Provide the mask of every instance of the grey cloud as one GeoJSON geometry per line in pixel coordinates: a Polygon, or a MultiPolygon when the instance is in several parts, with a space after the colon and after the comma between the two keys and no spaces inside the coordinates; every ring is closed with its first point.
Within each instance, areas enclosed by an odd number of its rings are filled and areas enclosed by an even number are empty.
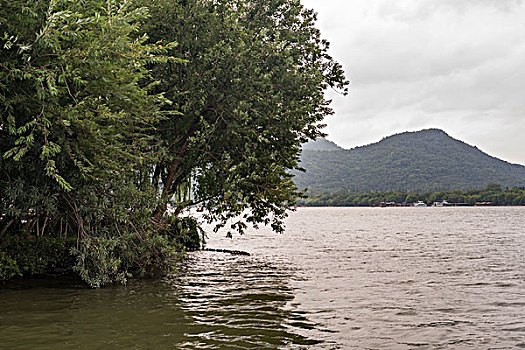
{"type": "Polygon", "coordinates": [[[388,20],[405,21],[424,21],[436,14],[440,12],[455,12],[462,15],[466,14],[477,8],[487,8],[508,13],[513,11],[518,8],[523,4],[523,0],[403,0],[399,1],[371,1],[370,3],[375,5],[376,15],[381,18],[388,20]]]}
{"type": "Polygon", "coordinates": [[[524,1],[496,0],[395,0],[305,0],[306,5],[315,8],[319,13],[319,25],[323,34],[332,44],[332,54],[343,64],[352,83],[350,95],[346,98],[330,94],[336,114],[327,120],[330,139],[346,147],[352,147],[380,140],[384,136],[403,131],[434,127],[442,128],[453,136],[473,144],[495,156],[514,162],[525,163],[525,140],[521,135],[525,134],[525,13],[524,1]]]}

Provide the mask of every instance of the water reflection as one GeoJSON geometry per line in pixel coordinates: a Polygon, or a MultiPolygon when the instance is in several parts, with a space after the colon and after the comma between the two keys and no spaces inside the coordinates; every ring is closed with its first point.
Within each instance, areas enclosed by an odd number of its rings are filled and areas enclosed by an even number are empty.
{"type": "Polygon", "coordinates": [[[170,283],[180,291],[180,299],[186,314],[192,318],[191,331],[186,335],[193,341],[187,341],[184,345],[190,348],[277,348],[316,344],[317,341],[292,332],[294,328],[313,329],[314,325],[300,313],[284,309],[285,305],[295,297],[289,283],[293,269],[277,265],[258,257],[233,256],[228,254],[208,252],[198,252],[191,257],[183,270],[170,283]]]}
{"type": "Polygon", "coordinates": [[[125,287],[112,287],[99,290],[86,289],[74,281],[57,280],[41,282],[35,285],[35,281],[22,281],[0,291],[0,324],[2,328],[0,335],[0,344],[7,349],[26,349],[30,348],[45,349],[97,349],[130,348],[139,349],[169,347],[184,339],[184,335],[188,330],[187,317],[181,309],[175,293],[170,293],[161,281],[141,281],[125,287]]]}
{"type": "Polygon", "coordinates": [[[243,257],[220,253],[200,252],[190,257],[180,268],[178,273],[163,280],[132,281],[127,287],[118,286],[97,290],[88,289],[76,280],[35,280],[10,283],[0,290],[0,348],[13,349],[25,349],[29,346],[40,349],[79,349],[112,349],[117,348],[150,349],[156,348],[193,349],[302,348],[319,342],[294,332],[294,329],[312,329],[316,326],[299,312],[285,310],[284,306],[294,298],[293,291],[288,284],[292,270],[254,257],[243,257]]]}

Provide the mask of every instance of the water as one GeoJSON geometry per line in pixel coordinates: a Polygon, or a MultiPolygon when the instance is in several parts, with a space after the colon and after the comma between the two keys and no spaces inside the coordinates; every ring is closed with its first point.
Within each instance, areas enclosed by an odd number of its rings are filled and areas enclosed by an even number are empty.
{"type": "Polygon", "coordinates": [[[4,349],[166,349],[277,349],[386,349],[496,349],[525,348],[525,207],[514,208],[301,208],[289,218],[285,235],[278,235],[264,229],[230,240],[221,233],[210,236],[208,247],[247,250],[252,256],[240,256],[211,252],[193,252],[177,274],[161,280],[132,281],[129,285],[95,290],[84,288],[75,281],[19,281],[0,288],[0,348],[4,349]]]}

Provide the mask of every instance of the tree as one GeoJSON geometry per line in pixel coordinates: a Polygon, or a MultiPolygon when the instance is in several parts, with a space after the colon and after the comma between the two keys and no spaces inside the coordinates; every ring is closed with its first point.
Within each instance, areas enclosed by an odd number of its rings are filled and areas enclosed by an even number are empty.
{"type": "Polygon", "coordinates": [[[155,193],[139,184],[142,164],[156,158],[157,148],[153,135],[162,115],[159,107],[167,101],[160,95],[149,93],[151,81],[146,65],[170,60],[162,55],[165,48],[155,44],[146,44],[147,37],[137,34],[138,27],[147,17],[147,8],[135,6],[134,1],[96,0],[75,1],[63,0],[33,1],[2,1],[0,8],[0,33],[2,37],[0,59],[0,235],[38,237],[46,235],[76,237],[75,255],[78,259],[78,272],[90,283],[98,285],[125,278],[127,268],[134,264],[148,265],[143,261],[134,261],[133,249],[142,250],[143,255],[159,254],[154,243],[150,244],[151,252],[140,242],[157,239],[150,235],[149,216],[155,204],[155,193]],[[118,245],[127,246],[127,251],[117,252],[118,245]]]}
{"type": "Polygon", "coordinates": [[[187,64],[161,64],[153,68],[155,78],[159,80],[158,90],[175,102],[173,108],[183,113],[163,122],[161,138],[166,151],[153,170],[153,183],[161,189],[163,202],[156,211],[155,220],[161,221],[170,198],[181,188],[193,187],[191,200],[172,202],[178,212],[188,205],[199,203],[207,208],[209,220],[224,222],[243,213],[245,220],[239,220],[231,227],[242,231],[246,222],[271,224],[275,230],[282,231],[282,219],[299,194],[288,170],[297,169],[301,142],[319,136],[322,118],[333,113],[324,97],[325,88],[332,87],[346,93],[346,82],[341,67],[327,54],[328,42],[321,40],[319,31],[314,27],[316,16],[313,11],[304,9],[298,0],[243,1],[237,0],[197,0],[177,1],[155,0],[152,7],[153,21],[148,22],[147,29],[152,41],[169,40],[177,41],[179,46],[169,54],[188,60],[187,64]]]}
{"type": "MultiPolygon", "coordinates": [[[[274,230],[283,232],[282,219],[299,194],[292,180],[291,169],[297,169],[301,143],[320,134],[322,117],[332,113],[323,92],[330,86],[346,94],[346,82],[341,67],[327,54],[328,46],[314,26],[316,14],[303,8],[298,0],[243,1],[239,0],[43,0],[0,0],[0,33],[3,37],[0,55],[0,153],[0,237],[33,239],[41,236],[70,239],[61,249],[70,249],[76,261],[73,269],[89,284],[96,286],[124,280],[133,271],[139,274],[166,270],[181,249],[178,243],[191,245],[200,231],[194,219],[178,216],[183,209],[198,203],[206,207],[209,221],[217,220],[223,225],[231,218],[242,216],[231,228],[242,232],[247,224],[271,224],[274,230]],[[167,213],[169,203],[175,211],[167,213]]],[[[0,239],[0,271],[16,271],[1,264],[17,261],[5,244],[9,239],[0,239]]]]}
{"type": "Polygon", "coordinates": [[[503,191],[502,190],[502,188],[500,184],[495,183],[491,183],[486,186],[486,191],[499,192],[503,191]]]}

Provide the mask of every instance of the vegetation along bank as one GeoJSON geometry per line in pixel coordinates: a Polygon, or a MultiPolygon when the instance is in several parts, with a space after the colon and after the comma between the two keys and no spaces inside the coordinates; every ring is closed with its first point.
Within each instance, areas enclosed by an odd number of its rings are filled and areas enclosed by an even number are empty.
{"type": "Polygon", "coordinates": [[[488,204],[498,206],[512,206],[525,205],[525,187],[516,187],[509,189],[503,189],[499,184],[490,184],[483,190],[457,191],[441,191],[420,193],[416,192],[405,192],[397,191],[361,193],[344,190],[333,192],[310,192],[307,198],[299,200],[299,205],[310,206],[379,206],[383,203],[406,204],[411,204],[420,201],[429,204],[446,201],[451,205],[467,205],[471,206],[484,204],[488,204]]]}

